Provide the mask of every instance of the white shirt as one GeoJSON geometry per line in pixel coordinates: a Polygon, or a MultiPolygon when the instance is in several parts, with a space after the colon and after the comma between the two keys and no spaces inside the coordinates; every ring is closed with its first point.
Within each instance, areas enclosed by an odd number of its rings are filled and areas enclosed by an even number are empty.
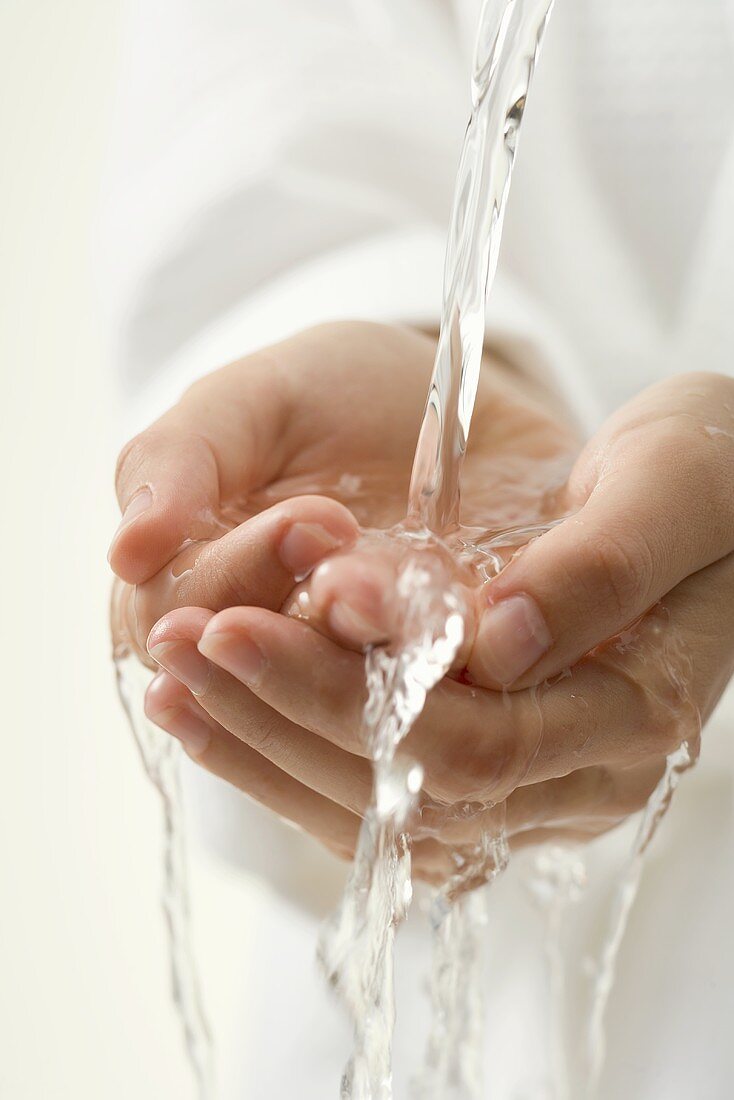
{"type": "MultiPolygon", "coordinates": [[[[122,377],[135,397],[135,427],[150,421],[193,377],[312,322],[344,316],[436,321],[439,313],[443,246],[454,175],[468,110],[469,55],[479,4],[431,0],[308,0],[131,0],[117,144],[105,238],[107,285],[122,377]]],[[[488,339],[531,370],[551,371],[589,427],[646,384],[684,368],[734,373],[734,0],[558,0],[525,118],[496,289],[488,308],[488,339]]],[[[653,849],[625,945],[609,1016],[609,1064],[602,1087],[603,1100],[726,1100],[734,1070],[730,1032],[734,1013],[731,932],[733,901],[731,739],[726,699],[704,735],[704,765],[686,781],[653,849]]],[[[263,934],[250,958],[249,989],[259,1005],[230,1095],[317,1100],[335,1094],[348,1034],[311,971],[316,917],[273,894],[262,916],[263,934]],[[289,1025],[273,988],[289,989],[289,1025]],[[284,1057],[272,1037],[285,1026],[284,1057]]],[[[498,885],[491,934],[489,1067],[496,1100],[538,1095],[543,1072],[539,929],[517,873],[498,885]]],[[[335,876],[326,856],[227,789],[203,778],[194,797],[203,799],[202,826],[216,843],[292,897],[335,876]]],[[[598,846],[599,897],[573,931],[587,947],[599,942],[605,881],[622,857],[629,831],[598,846]]],[[[416,1066],[421,1003],[417,990],[399,988],[398,1096],[405,1095],[403,1065],[416,1066]]],[[[425,944],[408,929],[400,948],[410,960],[399,978],[412,986],[425,944]]]]}

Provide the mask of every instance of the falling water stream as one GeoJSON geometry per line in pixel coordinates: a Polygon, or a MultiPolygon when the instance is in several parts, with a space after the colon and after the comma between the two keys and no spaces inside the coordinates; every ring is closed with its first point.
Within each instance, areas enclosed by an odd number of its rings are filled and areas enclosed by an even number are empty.
{"type": "Polygon", "coordinates": [[[147,774],[161,797],[164,819],[163,887],[162,902],[168,932],[172,995],[181,1020],[187,1052],[197,1086],[199,1100],[212,1100],[215,1094],[213,1049],[209,1027],[203,1007],[192,937],[190,918],[184,812],[180,781],[180,744],[148,720],[143,709],[144,692],[151,675],[131,652],[121,649],[115,656],[119,694],[139,749],[147,774]]]}
{"type": "MultiPolygon", "coordinates": [[[[400,550],[396,598],[401,630],[388,646],[373,648],[366,657],[368,697],[363,729],[374,767],[373,801],[364,818],[353,865],[340,908],[323,929],[318,952],[323,968],[350,1013],[354,1030],[353,1050],[342,1079],[342,1100],[389,1100],[392,1096],[392,1039],[394,1022],[393,953],[395,934],[411,902],[411,825],[422,783],[422,768],[397,750],[423,709],[427,694],[448,672],[463,640],[465,586],[453,582],[457,557],[478,583],[493,576],[504,563],[491,542],[459,527],[459,481],[481,369],[487,300],[495,272],[518,137],[531,80],[554,0],[486,0],[481,15],[471,81],[471,112],[458,171],[444,269],[443,308],[433,375],[415,456],[406,521],[390,532],[365,533],[367,545],[387,539],[400,550]]],[[[455,872],[436,894],[431,910],[435,949],[430,987],[433,1016],[424,1063],[412,1086],[416,1100],[479,1100],[483,1095],[483,992],[479,960],[487,923],[487,885],[503,871],[509,857],[502,805],[489,815],[475,846],[455,852],[455,872]]],[[[169,925],[174,991],[201,1100],[213,1098],[211,1047],[191,951],[176,744],[145,720],[134,678],[135,659],[121,654],[118,663],[121,692],[149,774],[163,798],[166,826],[164,905],[169,925]]],[[[685,744],[671,759],[651,799],[612,908],[608,933],[597,968],[589,1020],[586,1100],[592,1098],[604,1058],[604,1014],[614,976],[616,957],[640,878],[642,858],[689,757],[685,744]]],[[[582,877],[578,854],[559,848],[546,851],[542,876],[549,886],[549,969],[554,998],[563,998],[563,965],[557,937],[563,910],[582,877]]],[[[562,1037],[552,1040],[553,1100],[569,1097],[562,1037]]],[[[548,523],[513,533],[518,547],[547,530],[548,523]]]]}
{"type": "MultiPolygon", "coordinates": [[[[433,374],[415,456],[410,489],[408,522],[434,550],[436,538],[455,536],[459,523],[459,482],[479,380],[484,341],[486,303],[496,267],[520,124],[552,0],[487,0],[481,14],[471,82],[472,109],[459,165],[445,259],[442,315],[433,374]]],[[[368,654],[366,723],[375,769],[374,800],[363,825],[352,872],[340,910],[326,931],[321,953],[330,978],[343,997],[354,1021],[355,1048],[342,1082],[342,1100],[389,1100],[392,1096],[391,1046],[394,1015],[392,980],[394,929],[406,912],[409,847],[399,834],[405,819],[410,770],[395,766],[395,750],[422,711],[427,692],[447,673],[462,641],[461,606],[441,575],[436,582],[410,558],[399,576],[398,591],[404,632],[393,652],[377,649],[368,654]]],[[[435,953],[432,992],[434,1019],[421,1086],[423,1096],[476,1098],[482,1094],[480,1050],[471,1058],[462,1047],[464,1026],[480,1033],[481,995],[465,978],[476,962],[482,913],[479,901],[460,901],[454,910],[440,896],[435,906],[435,953]]],[[[464,858],[457,877],[478,886],[501,870],[496,849],[505,847],[502,833],[480,840],[477,853],[464,858]]]]}
{"type": "Polygon", "coordinates": [[[445,257],[442,316],[433,375],[415,457],[410,492],[410,515],[418,517],[429,530],[441,534],[458,526],[461,464],[465,454],[480,375],[484,342],[486,306],[496,269],[519,131],[535,66],[554,0],[486,0],[480,17],[471,82],[472,109],[458,168],[445,257]]]}
{"type": "Polygon", "coordinates": [[[587,1082],[590,1096],[595,1095],[603,1068],[606,1051],[605,1028],[605,1013],[614,982],[618,954],[627,926],[630,913],[638,892],[642,875],[644,854],[652,840],[683,773],[689,769],[695,761],[688,743],[684,741],[678,749],[669,755],[663,776],[653,792],[643,813],[627,864],[623,870],[612,904],[607,931],[594,976],[594,986],[586,1034],[587,1082]]]}

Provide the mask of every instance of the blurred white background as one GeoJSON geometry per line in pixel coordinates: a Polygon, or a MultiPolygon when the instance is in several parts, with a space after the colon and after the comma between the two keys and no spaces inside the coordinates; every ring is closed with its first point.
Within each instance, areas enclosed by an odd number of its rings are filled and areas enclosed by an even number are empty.
{"type": "MultiPolygon", "coordinates": [[[[124,436],[117,392],[95,290],[95,219],[104,178],[119,48],[119,7],[116,0],[0,0],[0,371],[0,445],[2,449],[4,738],[0,782],[0,1097],[4,1100],[189,1100],[194,1095],[170,998],[164,925],[159,907],[162,817],[116,700],[105,611],[111,579],[104,555],[118,516],[111,484],[114,460],[124,436]]],[[[209,857],[194,862],[194,912],[207,1001],[219,1046],[226,1050],[233,1080],[240,1040],[248,1029],[248,966],[257,946],[264,887],[209,857]]],[[[685,788],[679,797],[680,833],[666,834],[687,868],[696,867],[698,833],[681,827],[697,806],[685,788]]],[[[644,970],[663,1000],[670,979],[664,951],[654,966],[631,951],[622,962],[631,983],[644,970]]],[[[695,1011],[721,979],[717,968],[692,960],[699,999],[689,1011],[701,1031],[717,1024],[695,1011]]],[[[675,893],[675,881],[653,865],[642,891],[675,893]]],[[[712,820],[731,820],[718,785],[706,800],[712,820]]],[[[715,946],[724,941],[725,915],[710,907],[714,931],[701,937],[715,946]]],[[[310,965],[313,939],[295,945],[285,967],[295,971],[297,956],[310,965]]],[[[714,885],[727,877],[714,873],[727,854],[724,846],[708,858],[714,885]]],[[[703,892],[688,869],[689,908],[703,892]]],[[[622,1000],[616,1030],[626,1030],[622,1000]]],[[[238,1095],[263,1095],[244,1086],[238,1095]]]]}
{"type": "MultiPolygon", "coordinates": [[[[164,929],[158,906],[160,878],[160,813],[116,701],[105,619],[110,578],[104,555],[117,516],[111,480],[120,441],[119,404],[100,325],[94,285],[94,224],[104,169],[117,57],[119,11],[114,0],[4,0],[0,5],[0,211],[0,336],[2,449],[4,730],[0,795],[0,1096],[9,1100],[131,1100],[193,1096],[170,999],[164,929]]],[[[258,896],[256,887],[207,861],[196,873],[198,928],[217,927],[217,936],[200,935],[207,994],[218,1033],[247,1026],[240,1007],[233,1011],[232,994],[245,980],[232,947],[245,943],[258,896]]]]}

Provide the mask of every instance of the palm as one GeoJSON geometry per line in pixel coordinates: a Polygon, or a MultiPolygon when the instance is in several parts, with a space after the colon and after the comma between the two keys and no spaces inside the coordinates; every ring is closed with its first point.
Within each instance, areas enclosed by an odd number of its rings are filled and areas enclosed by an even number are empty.
{"type": "MultiPolygon", "coordinates": [[[[412,461],[433,362],[435,340],[412,330],[368,325],[348,325],[348,342],[335,341],[330,354],[303,358],[286,422],[293,432],[286,447],[287,459],[272,470],[268,480],[244,490],[232,517],[241,518],[275,502],[305,493],[320,493],[347,504],[362,527],[381,528],[392,526],[405,516],[412,461]]],[[[558,497],[579,444],[569,424],[545,407],[508,369],[487,363],[477,398],[472,437],[462,476],[462,522],[470,526],[491,530],[548,519],[562,508],[558,497]]]]}

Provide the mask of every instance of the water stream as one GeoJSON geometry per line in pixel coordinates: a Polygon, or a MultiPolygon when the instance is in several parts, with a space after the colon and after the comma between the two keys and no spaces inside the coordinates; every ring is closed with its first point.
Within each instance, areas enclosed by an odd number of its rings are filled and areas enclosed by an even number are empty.
{"type": "Polygon", "coordinates": [[[168,934],[172,996],[181,1021],[186,1049],[196,1083],[198,1100],[213,1100],[215,1095],[213,1046],[200,991],[200,983],[192,941],[184,814],[180,778],[181,745],[148,720],[143,709],[144,692],[151,675],[132,653],[122,649],[114,655],[119,694],[140,752],[146,773],[160,795],[164,818],[162,903],[168,934]]]}
{"type": "Polygon", "coordinates": [[[670,803],[681,777],[695,762],[688,742],[684,741],[679,748],[668,756],[663,776],[652,794],[642,815],[635,840],[627,864],[622,871],[610,911],[608,925],[601,953],[595,968],[593,990],[586,1032],[587,1087],[589,1096],[594,1096],[598,1088],[606,1054],[605,1017],[609,999],[614,983],[619,952],[633,906],[639,890],[644,864],[644,856],[670,803]]]}
{"type": "Polygon", "coordinates": [[[536,63],[554,0],[485,0],[480,17],[471,78],[471,111],[458,168],[445,257],[442,315],[433,375],[415,457],[410,490],[409,512],[433,532],[444,533],[459,524],[461,464],[465,455],[480,374],[484,343],[486,307],[496,270],[519,132],[536,63]]]}
{"type": "Polygon", "coordinates": [[[368,700],[365,711],[365,728],[374,765],[374,800],[364,819],[351,873],[340,908],[322,934],[320,956],[327,975],[344,1000],[354,1022],[354,1051],[342,1079],[343,1100],[388,1100],[392,1095],[392,1035],[394,1023],[393,948],[396,927],[406,914],[411,898],[409,838],[402,832],[422,783],[421,766],[396,755],[396,750],[422,710],[427,694],[447,672],[463,639],[463,608],[460,593],[447,586],[430,544],[414,538],[398,580],[397,595],[402,609],[401,636],[389,648],[375,647],[367,656],[368,700]]]}
{"type": "MultiPolygon", "coordinates": [[[[434,368],[411,477],[408,522],[430,538],[451,536],[459,529],[459,484],[480,374],[484,342],[486,302],[495,273],[518,136],[530,84],[553,0],[487,0],[481,14],[471,81],[472,109],[459,165],[445,259],[443,307],[434,368]]],[[[396,926],[408,907],[404,884],[409,849],[400,856],[397,843],[406,796],[405,769],[393,766],[396,748],[421,712],[427,691],[447,673],[461,640],[459,607],[444,604],[442,588],[432,588],[430,576],[411,584],[410,565],[401,573],[398,593],[409,630],[392,655],[377,649],[368,655],[368,699],[366,717],[375,768],[374,804],[362,828],[355,864],[340,911],[321,951],[331,980],[342,995],[355,1021],[355,1048],[342,1082],[342,1100],[389,1100],[392,1096],[391,1047],[395,1008],[392,987],[392,947],[396,926]],[[378,815],[383,789],[392,791],[387,819],[378,815]],[[375,664],[386,664],[387,675],[374,676],[375,664]]],[[[426,1096],[474,1099],[482,1095],[480,994],[466,976],[477,969],[479,900],[459,900],[454,907],[440,904],[435,909],[435,941],[432,986],[434,1019],[420,1088],[426,1096]]],[[[458,872],[475,887],[500,872],[497,845],[504,849],[504,835],[479,840],[479,854],[458,872]]]]}

